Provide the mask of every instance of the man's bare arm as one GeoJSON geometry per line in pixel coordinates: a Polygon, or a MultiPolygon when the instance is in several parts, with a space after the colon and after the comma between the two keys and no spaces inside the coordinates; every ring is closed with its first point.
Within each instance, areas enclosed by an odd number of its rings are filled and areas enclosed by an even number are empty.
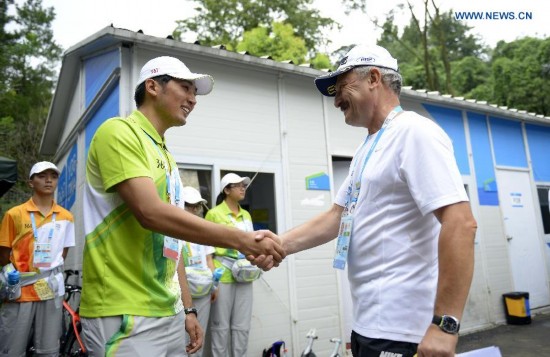
{"type": "MultiPolygon", "coordinates": [[[[434,314],[439,315],[451,315],[461,320],[472,280],[474,265],[474,242],[477,224],[473,216],[468,202],[462,202],[437,209],[434,213],[441,224],[438,253],[439,257],[439,273],[434,314]]],[[[418,348],[418,356],[454,356],[458,336],[445,333],[432,323],[418,348]]]]}
{"type": "Polygon", "coordinates": [[[200,244],[236,249],[246,255],[272,255],[276,262],[281,262],[285,255],[276,235],[269,231],[253,232],[244,232],[237,229],[206,221],[180,208],[162,201],[151,178],[145,177],[139,177],[124,181],[116,186],[116,190],[140,223],[144,228],[176,238],[200,244]],[[262,235],[271,239],[254,240],[257,235],[262,235]]]}
{"type": "MultiPolygon", "coordinates": [[[[185,316],[185,328],[190,337],[190,342],[186,347],[186,353],[191,354],[196,352],[203,346],[204,330],[200,325],[196,315],[192,313],[185,316]]],[[[192,298],[183,261],[183,257],[181,257],[178,263],[177,269],[179,285],[180,285],[182,302],[184,307],[188,308],[193,306],[192,298]]]]}
{"type": "MultiPolygon", "coordinates": [[[[280,236],[286,254],[291,254],[323,244],[337,237],[341,216],[343,211],[343,207],[334,204],[328,211],[324,212],[305,223],[288,231],[280,236]]],[[[269,270],[274,266],[278,265],[273,263],[272,258],[264,255],[247,255],[247,259],[264,270],[269,270]]]]}
{"type": "Polygon", "coordinates": [[[341,217],[344,207],[334,204],[329,210],[322,213],[305,223],[297,227],[292,229],[281,235],[281,239],[284,247],[287,254],[292,254],[297,252],[315,247],[328,242],[337,237],[341,217]]]}

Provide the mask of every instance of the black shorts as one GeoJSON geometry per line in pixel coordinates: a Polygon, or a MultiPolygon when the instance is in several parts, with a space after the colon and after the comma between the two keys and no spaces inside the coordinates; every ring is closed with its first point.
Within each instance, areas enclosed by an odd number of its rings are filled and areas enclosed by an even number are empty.
{"type": "Polygon", "coordinates": [[[353,331],[352,330],[351,339],[351,345],[352,355],[355,357],[413,357],[417,350],[418,344],[414,343],[388,340],[382,339],[374,339],[362,336],[353,331]]]}

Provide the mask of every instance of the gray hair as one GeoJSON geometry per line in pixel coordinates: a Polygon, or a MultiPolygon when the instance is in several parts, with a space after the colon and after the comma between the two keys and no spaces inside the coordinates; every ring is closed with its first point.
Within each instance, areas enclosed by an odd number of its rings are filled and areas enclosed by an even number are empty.
{"type": "Polygon", "coordinates": [[[382,82],[386,85],[398,96],[400,95],[402,84],[402,76],[398,72],[391,69],[381,67],[373,66],[359,66],[352,69],[354,70],[361,79],[367,77],[370,72],[373,68],[377,68],[380,72],[382,76],[382,82]]]}

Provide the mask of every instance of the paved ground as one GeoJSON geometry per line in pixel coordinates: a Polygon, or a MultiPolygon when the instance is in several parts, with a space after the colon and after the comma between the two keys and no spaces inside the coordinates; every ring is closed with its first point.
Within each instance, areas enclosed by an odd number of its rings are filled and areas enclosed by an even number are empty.
{"type": "Polygon", "coordinates": [[[475,350],[486,347],[494,346],[498,346],[503,357],[531,357],[550,356],[550,310],[540,314],[532,314],[532,323],[528,325],[502,325],[488,330],[461,336],[458,343],[457,349],[457,353],[475,350]]]}

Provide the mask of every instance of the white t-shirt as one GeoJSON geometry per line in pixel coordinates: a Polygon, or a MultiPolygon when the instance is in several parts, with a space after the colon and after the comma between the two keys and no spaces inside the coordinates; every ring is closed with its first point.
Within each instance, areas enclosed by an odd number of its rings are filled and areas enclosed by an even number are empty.
{"type": "MultiPolygon", "coordinates": [[[[402,112],[390,123],[380,138],[363,172],[360,193],[354,215],[352,234],[348,258],[348,270],[354,309],[354,319],[353,330],[364,337],[419,343],[432,320],[438,273],[438,240],[440,225],[432,212],[440,207],[468,200],[454,156],[450,139],[436,123],[413,112],[402,112]]],[[[376,137],[376,132],[358,150],[351,164],[350,173],[357,164],[355,177],[359,176],[365,157],[376,137]]],[[[345,207],[350,179],[349,173],[336,197],[335,203],[345,207]]]]}

